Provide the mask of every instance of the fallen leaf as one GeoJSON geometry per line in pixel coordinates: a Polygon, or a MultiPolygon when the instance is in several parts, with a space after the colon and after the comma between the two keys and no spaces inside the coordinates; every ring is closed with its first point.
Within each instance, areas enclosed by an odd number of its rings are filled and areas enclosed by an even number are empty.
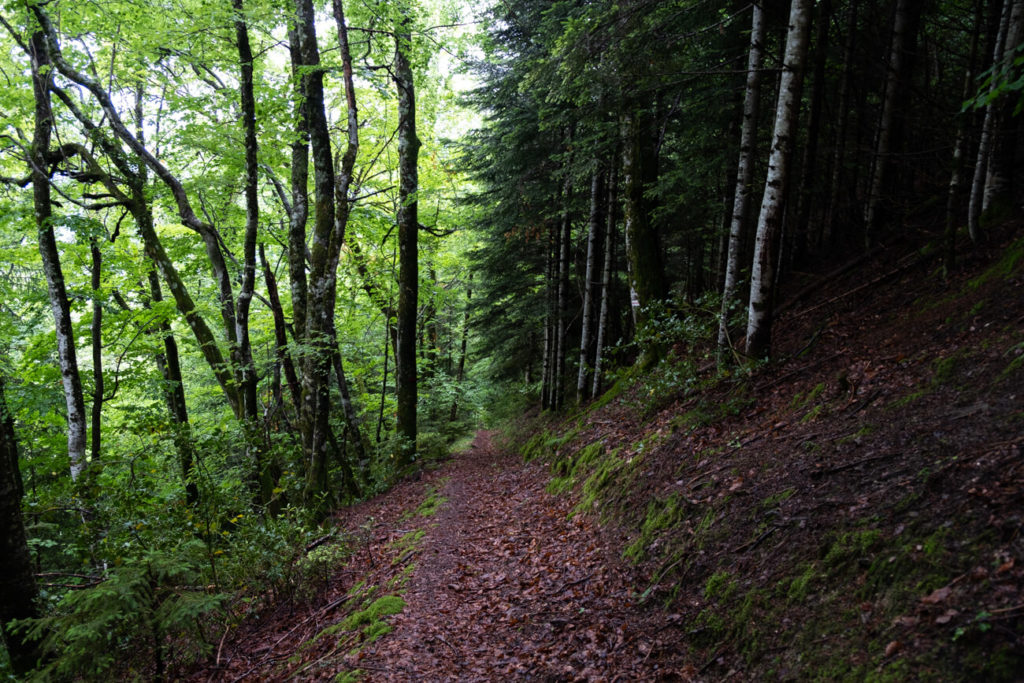
{"type": "Polygon", "coordinates": [[[921,602],[928,604],[937,604],[946,600],[949,596],[951,592],[949,585],[935,590],[927,596],[921,598],[921,602]]]}

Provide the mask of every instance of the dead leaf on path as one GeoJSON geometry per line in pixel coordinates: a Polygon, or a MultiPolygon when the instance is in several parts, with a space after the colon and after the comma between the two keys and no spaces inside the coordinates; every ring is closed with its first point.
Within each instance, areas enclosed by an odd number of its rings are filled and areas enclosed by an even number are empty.
{"type": "Polygon", "coordinates": [[[951,592],[949,585],[935,590],[925,597],[921,598],[921,602],[927,604],[938,604],[946,600],[949,596],[951,592]]]}

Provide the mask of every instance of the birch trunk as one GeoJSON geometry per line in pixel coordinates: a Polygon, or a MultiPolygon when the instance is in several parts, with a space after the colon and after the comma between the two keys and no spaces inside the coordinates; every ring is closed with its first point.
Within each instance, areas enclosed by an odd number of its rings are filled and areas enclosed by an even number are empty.
{"type": "Polygon", "coordinates": [[[747,222],[754,175],[754,159],[757,141],[757,124],[760,106],[761,72],[765,26],[761,4],[755,2],[752,7],[752,23],[747,68],[747,77],[743,108],[743,117],[732,220],[730,224],[725,272],[717,342],[718,350],[718,362],[721,367],[730,360],[732,348],[728,328],[730,313],[734,306],[740,268],[740,257],[745,240],[747,222]]]}
{"type": "Polygon", "coordinates": [[[775,245],[781,228],[795,128],[798,121],[802,77],[810,24],[812,0],[792,0],[772,144],[756,236],[747,331],[746,352],[749,357],[761,357],[769,354],[773,316],[773,295],[775,283],[775,245]]]}

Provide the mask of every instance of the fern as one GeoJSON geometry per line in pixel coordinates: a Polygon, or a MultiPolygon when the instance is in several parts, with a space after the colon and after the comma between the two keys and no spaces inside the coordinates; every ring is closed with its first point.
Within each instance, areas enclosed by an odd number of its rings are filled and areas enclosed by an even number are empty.
{"type": "Polygon", "coordinates": [[[55,614],[19,624],[33,637],[41,639],[48,656],[46,665],[35,673],[38,680],[82,678],[89,680],[109,680],[113,671],[125,668],[162,678],[168,663],[201,657],[207,648],[202,633],[202,621],[220,610],[227,596],[208,592],[194,586],[201,578],[200,570],[180,555],[167,551],[151,551],[110,570],[105,580],[94,586],[69,593],[60,601],[55,614]]]}

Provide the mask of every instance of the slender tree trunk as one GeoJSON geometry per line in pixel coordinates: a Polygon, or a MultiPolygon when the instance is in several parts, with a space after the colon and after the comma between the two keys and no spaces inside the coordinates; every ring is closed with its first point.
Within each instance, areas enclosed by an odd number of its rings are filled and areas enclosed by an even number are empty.
{"type": "Polygon", "coordinates": [[[15,675],[26,675],[36,666],[41,654],[38,643],[28,637],[25,632],[9,629],[11,620],[37,618],[39,614],[36,604],[38,594],[23,521],[21,506],[23,489],[19,466],[18,446],[13,417],[9,411],[6,402],[4,377],[0,374],[0,529],[0,631],[15,675]]]}
{"type": "Polygon", "coordinates": [[[617,189],[617,169],[613,169],[608,182],[608,190],[607,209],[605,218],[604,259],[602,271],[600,311],[598,315],[592,395],[597,396],[600,390],[603,359],[603,348],[607,332],[607,325],[609,313],[612,269],[614,260],[617,189]]]}
{"type": "Polygon", "coordinates": [[[553,387],[553,408],[558,411],[563,407],[565,394],[567,342],[569,278],[571,231],[571,217],[570,208],[572,196],[572,188],[571,179],[566,179],[563,192],[564,207],[560,223],[560,229],[558,261],[557,314],[555,371],[555,381],[553,387]]]}
{"type": "MultiPolygon", "coordinates": [[[[983,194],[982,211],[986,211],[995,204],[1010,202],[1013,183],[1017,122],[1014,118],[1014,110],[1020,99],[1003,95],[988,105],[987,112],[992,112],[991,133],[991,150],[989,154],[983,194]]],[[[994,70],[1011,82],[1015,76],[1014,64],[1024,31],[1024,0],[1012,0],[1001,59],[994,63],[994,70]]]]}
{"type": "Polygon", "coordinates": [[[754,175],[754,160],[756,152],[757,131],[760,103],[761,64],[763,60],[765,25],[761,3],[755,2],[752,7],[752,25],[748,57],[746,86],[743,107],[743,116],[732,219],[730,224],[724,283],[717,341],[719,366],[723,365],[731,360],[732,343],[729,337],[728,326],[739,281],[740,257],[746,239],[745,235],[754,175]]]}
{"type": "Polygon", "coordinates": [[[71,478],[76,481],[85,468],[87,427],[82,386],[77,361],[73,325],[59,254],[54,233],[49,176],[46,157],[49,150],[53,123],[49,89],[52,78],[51,62],[43,32],[37,31],[31,36],[30,51],[35,111],[33,140],[29,154],[30,173],[33,186],[34,209],[42,264],[55,323],[59,363],[67,411],[68,434],[67,439],[71,478]]]}
{"type": "MultiPolygon", "coordinates": [[[[963,112],[957,115],[957,132],[953,155],[951,176],[947,196],[945,227],[946,237],[946,250],[943,266],[948,274],[955,268],[956,252],[957,210],[960,200],[963,166],[963,160],[967,152],[969,116],[963,112]]],[[[966,101],[974,91],[974,73],[979,36],[982,20],[982,0],[975,0],[974,21],[970,41],[968,66],[965,70],[961,99],[966,101]]]]}
{"type": "Polygon", "coordinates": [[[90,237],[92,318],[90,327],[91,342],[92,367],[94,382],[90,421],[90,453],[93,462],[98,462],[101,456],[102,436],[102,410],[105,397],[104,377],[102,359],[102,330],[103,308],[100,296],[102,257],[97,236],[90,237]]]}
{"type": "Polygon", "coordinates": [[[258,248],[261,261],[275,327],[275,353],[279,363],[284,370],[285,379],[296,410],[301,406],[301,391],[298,377],[294,363],[288,350],[287,327],[276,278],[265,253],[264,245],[261,243],[258,248]]]}
{"type": "MultiPolygon", "coordinates": [[[[177,343],[169,323],[163,321],[158,328],[164,348],[162,356],[156,359],[165,384],[165,396],[174,427],[174,441],[184,484],[188,503],[193,506],[198,502],[199,496],[194,470],[195,452],[189,420],[177,343]]],[[[159,280],[155,271],[150,270],[148,274],[151,300],[156,303],[164,301],[159,280]]]]}
{"type": "Polygon", "coordinates": [[[309,128],[308,115],[304,100],[308,87],[309,76],[303,69],[304,65],[297,28],[293,27],[289,30],[292,76],[299,85],[299,91],[295,96],[294,115],[296,128],[291,146],[291,211],[289,217],[288,250],[289,280],[291,289],[293,317],[293,333],[300,339],[304,338],[307,330],[306,311],[308,292],[306,265],[306,226],[309,214],[308,191],[309,156],[309,128]]]}
{"type": "Polygon", "coordinates": [[[552,379],[553,337],[552,333],[553,307],[553,291],[554,283],[553,268],[554,258],[551,244],[554,230],[549,229],[549,243],[546,251],[545,266],[545,308],[543,338],[542,387],[542,409],[546,410],[552,407],[550,402],[552,379]]]}
{"type": "Polygon", "coordinates": [[[452,403],[449,415],[449,422],[454,422],[457,417],[459,398],[461,394],[461,386],[465,377],[465,370],[467,354],[470,313],[470,306],[472,295],[472,273],[470,273],[467,281],[466,298],[466,302],[463,315],[463,322],[460,346],[460,350],[455,379],[455,397],[452,403]]]}
{"type": "Polygon", "coordinates": [[[397,372],[397,430],[400,441],[397,463],[400,468],[412,463],[416,452],[417,410],[416,323],[418,307],[418,156],[420,144],[416,130],[415,93],[410,59],[412,51],[411,17],[406,6],[396,28],[396,58],[394,79],[398,94],[399,207],[397,216],[399,249],[398,348],[396,360],[397,372]]]}
{"type": "Polygon", "coordinates": [[[747,356],[758,358],[769,354],[773,316],[773,297],[775,282],[775,246],[782,224],[795,127],[799,119],[800,92],[810,23],[811,0],[792,0],[784,60],[768,171],[758,224],[752,275],[746,346],[747,356]]]}
{"type": "Polygon", "coordinates": [[[792,262],[794,266],[798,267],[807,261],[811,241],[810,231],[812,200],[817,194],[814,189],[821,186],[816,182],[817,177],[818,147],[820,135],[825,83],[825,72],[828,54],[829,27],[831,23],[832,4],[831,0],[819,0],[818,6],[817,30],[815,40],[814,68],[813,72],[806,142],[804,146],[798,190],[798,204],[794,237],[794,252],[792,262]]]}
{"type": "MultiPolygon", "coordinates": [[[[979,222],[983,207],[983,200],[985,181],[991,149],[995,114],[994,108],[990,102],[986,107],[977,152],[968,207],[968,228],[970,239],[974,242],[980,241],[981,235],[979,222]]],[[[998,64],[1002,54],[1010,17],[1012,0],[1002,0],[1001,16],[993,46],[992,65],[998,64]]],[[[994,80],[990,88],[990,94],[996,86],[994,80]]]]}
{"type": "Polygon", "coordinates": [[[582,323],[576,394],[577,403],[581,403],[588,397],[587,392],[590,386],[588,373],[590,368],[589,357],[592,343],[591,334],[591,321],[593,317],[593,295],[599,234],[601,227],[601,202],[603,197],[604,173],[598,162],[593,172],[591,182],[590,213],[589,217],[585,273],[583,284],[583,300],[582,323]]]}
{"type": "Polygon", "coordinates": [[[254,496],[257,503],[265,505],[271,501],[274,484],[265,457],[259,426],[258,377],[252,353],[249,329],[249,316],[255,289],[256,255],[259,217],[258,182],[258,149],[254,87],[253,58],[244,11],[243,0],[233,0],[237,48],[240,68],[240,96],[244,134],[245,166],[244,194],[246,210],[246,219],[241,280],[235,316],[235,362],[240,379],[242,403],[242,424],[246,439],[246,448],[252,471],[254,496]]]}

